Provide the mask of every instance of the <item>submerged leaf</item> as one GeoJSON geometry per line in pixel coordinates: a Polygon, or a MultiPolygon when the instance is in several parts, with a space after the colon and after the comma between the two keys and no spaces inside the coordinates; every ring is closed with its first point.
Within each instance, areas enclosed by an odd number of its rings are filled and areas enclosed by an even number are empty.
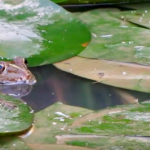
{"type": "Polygon", "coordinates": [[[4,135],[18,133],[26,130],[30,128],[33,122],[33,113],[29,106],[20,100],[18,100],[7,95],[0,93],[0,135],[4,135]]]}
{"type": "Polygon", "coordinates": [[[98,82],[110,85],[127,89],[145,92],[150,92],[150,86],[149,88],[150,82],[150,67],[136,64],[124,63],[111,61],[94,59],[89,59],[78,57],[73,57],[73,58],[57,63],[54,64],[56,67],[62,70],[73,74],[79,76],[89,79],[94,80],[98,82]]]}
{"type": "Polygon", "coordinates": [[[85,50],[81,52],[78,56],[89,58],[98,58],[112,60],[127,62],[133,62],[150,65],[150,41],[149,43],[150,35],[150,30],[138,27],[134,25],[118,19],[111,16],[108,12],[115,12],[115,14],[120,14],[120,12],[119,12],[108,10],[107,11],[98,9],[99,10],[94,10],[83,13],[81,15],[77,16],[86,23],[89,27],[91,31],[92,35],[92,40],[89,45],[85,48],[85,50]]]}
{"type": "Polygon", "coordinates": [[[36,66],[53,63],[73,56],[77,54],[85,48],[82,45],[82,44],[90,41],[91,36],[89,31],[85,25],[71,14],[59,6],[48,0],[24,0],[16,2],[17,1],[6,1],[0,1],[0,30],[1,34],[0,39],[0,53],[1,59],[12,59],[18,56],[27,58],[29,66],[36,66]]]}

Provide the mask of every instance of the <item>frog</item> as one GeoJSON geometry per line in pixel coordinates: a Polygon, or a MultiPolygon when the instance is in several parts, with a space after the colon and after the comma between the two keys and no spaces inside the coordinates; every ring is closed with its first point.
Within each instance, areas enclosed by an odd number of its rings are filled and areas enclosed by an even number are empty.
{"type": "Polygon", "coordinates": [[[12,60],[10,61],[0,61],[0,85],[10,85],[21,84],[25,84],[32,85],[36,83],[36,79],[34,75],[29,71],[27,65],[27,60],[26,62],[25,58],[21,57],[17,57],[12,60]]]}

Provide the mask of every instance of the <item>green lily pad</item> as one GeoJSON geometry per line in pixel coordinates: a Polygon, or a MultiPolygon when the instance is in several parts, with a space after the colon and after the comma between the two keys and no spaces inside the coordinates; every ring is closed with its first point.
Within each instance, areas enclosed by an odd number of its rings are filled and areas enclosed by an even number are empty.
{"type": "Polygon", "coordinates": [[[150,119],[150,102],[145,102],[147,103],[140,104],[123,106],[119,106],[115,108],[111,108],[99,111],[99,112],[92,113],[88,114],[81,118],[76,120],[72,125],[73,126],[69,126],[66,130],[68,133],[82,134],[95,135],[106,135],[110,136],[119,135],[136,136],[134,135],[141,136],[150,136],[150,125],[149,127],[150,119]],[[69,128],[70,129],[68,132],[67,129],[69,128]]]}
{"type": "Polygon", "coordinates": [[[93,36],[92,35],[92,40],[85,50],[82,51],[78,56],[89,58],[105,59],[110,60],[120,61],[127,62],[133,62],[150,65],[150,44],[149,40],[150,36],[150,30],[138,27],[134,25],[120,20],[115,20],[118,19],[111,16],[109,12],[115,12],[115,14],[119,14],[121,13],[112,10],[112,11],[107,10],[107,11],[99,9],[100,10],[94,10],[87,12],[80,14],[82,15],[77,16],[86,23],[89,27],[93,36]]]}
{"type": "Polygon", "coordinates": [[[46,0],[32,0],[29,2],[28,0],[14,1],[10,1],[6,1],[0,2],[0,14],[1,12],[0,21],[1,36],[0,41],[0,52],[1,60],[12,59],[17,56],[24,57],[28,60],[29,66],[36,66],[53,63],[76,55],[80,52],[85,48],[84,44],[90,41],[91,35],[88,29],[82,22],[77,19],[70,13],[65,10],[59,6],[50,1],[46,0]]]}
{"type": "Polygon", "coordinates": [[[99,111],[96,112],[82,108],[70,106],[59,103],[57,103],[47,108],[46,109],[35,114],[35,129],[33,133],[28,137],[22,140],[29,146],[34,149],[52,149],[56,148],[61,149],[63,148],[68,149],[64,144],[71,145],[79,147],[72,147],[72,148],[80,149],[80,147],[84,147],[104,149],[110,149],[111,147],[118,148],[122,150],[127,150],[127,148],[133,148],[137,149],[143,147],[148,150],[149,145],[146,144],[146,139],[142,140],[135,137],[124,137],[121,135],[134,135],[132,134],[138,135],[142,132],[142,135],[150,135],[149,129],[149,125],[150,120],[147,120],[147,118],[150,118],[148,115],[150,112],[150,103],[146,102],[142,104],[120,106],[99,111]],[[126,119],[118,116],[119,113],[125,113],[127,112],[134,113],[134,117],[126,119]],[[114,126],[112,129],[108,128],[108,125],[105,127],[106,122],[107,123],[114,126]],[[135,119],[141,112],[141,119],[137,120],[135,119]],[[114,130],[116,124],[118,131],[114,130]],[[64,147],[59,148],[59,144],[60,145],[64,145],[64,147]],[[109,121],[107,117],[112,117],[109,121]],[[117,118],[113,118],[116,114],[117,118]],[[103,129],[101,129],[101,125],[103,125],[103,129]],[[122,125],[124,125],[124,129],[122,129],[122,125]],[[129,119],[131,119],[130,124],[129,124],[129,119]],[[53,145],[57,143],[58,145],[53,145]]]}
{"type": "Polygon", "coordinates": [[[75,146],[62,145],[58,144],[43,144],[39,143],[41,144],[37,143],[39,144],[29,144],[29,146],[35,150],[44,150],[42,149],[47,150],[54,150],[52,149],[59,150],[92,150],[87,148],[75,146]]]}
{"type": "Polygon", "coordinates": [[[4,135],[18,133],[22,132],[30,128],[33,122],[33,110],[31,110],[29,106],[20,100],[18,100],[7,95],[0,93],[0,135],[4,135]]]}
{"type": "Polygon", "coordinates": [[[9,136],[11,137],[1,137],[0,142],[0,149],[3,150],[9,150],[7,149],[16,150],[33,150],[29,147],[22,141],[17,137],[9,136]]]}
{"type": "Polygon", "coordinates": [[[58,3],[66,2],[68,0],[52,0],[53,2],[58,3]]]}
{"type": "MultiPolygon", "coordinates": [[[[83,136],[76,138],[72,136],[73,137],[72,139],[70,138],[66,139],[66,144],[74,146],[78,146],[92,148],[100,149],[105,150],[117,150],[115,149],[122,150],[136,150],[134,149],[141,150],[139,149],[149,150],[150,145],[149,142],[150,140],[145,138],[143,138],[143,140],[139,138],[130,137],[112,136],[114,137],[104,136],[96,136],[92,138],[92,136],[87,138],[86,136],[83,136]]],[[[61,139],[65,141],[63,138],[61,139]]]]}
{"type": "Polygon", "coordinates": [[[149,9],[137,10],[128,11],[124,11],[119,13],[113,13],[112,11],[112,14],[115,14],[113,15],[121,19],[124,19],[132,23],[134,23],[141,26],[146,28],[150,28],[150,22],[149,18],[150,12],[150,7],[149,5],[149,9]]]}
{"type": "Polygon", "coordinates": [[[55,136],[63,133],[65,129],[68,125],[71,125],[74,120],[88,113],[92,112],[94,111],[82,108],[66,105],[59,103],[57,103],[35,114],[35,129],[33,133],[28,137],[24,139],[25,143],[32,144],[39,144],[37,143],[46,144],[52,144],[56,142],[55,136]]]}

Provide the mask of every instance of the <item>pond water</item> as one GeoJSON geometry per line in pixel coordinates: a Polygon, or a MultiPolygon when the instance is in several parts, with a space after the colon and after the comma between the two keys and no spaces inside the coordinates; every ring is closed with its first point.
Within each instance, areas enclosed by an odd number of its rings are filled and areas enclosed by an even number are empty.
{"type": "Polygon", "coordinates": [[[34,74],[37,79],[37,83],[33,86],[33,88],[29,94],[21,98],[25,101],[36,111],[42,110],[43,109],[57,102],[61,102],[65,104],[96,110],[118,105],[137,102],[136,101],[136,100],[143,101],[147,100],[150,98],[150,94],[146,93],[139,92],[121,89],[106,85],[98,83],[95,83],[95,81],[85,79],[62,71],[56,68],[52,65],[48,65],[44,66],[32,68],[30,68],[30,71],[34,74]]]}

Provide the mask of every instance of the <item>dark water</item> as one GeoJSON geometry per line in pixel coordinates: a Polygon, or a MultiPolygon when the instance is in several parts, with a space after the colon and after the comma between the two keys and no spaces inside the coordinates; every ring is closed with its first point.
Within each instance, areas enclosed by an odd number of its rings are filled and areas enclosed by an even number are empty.
{"type": "Polygon", "coordinates": [[[61,102],[65,104],[82,107],[94,110],[102,109],[107,107],[124,104],[130,103],[134,103],[132,102],[137,99],[140,101],[144,101],[149,99],[150,98],[150,94],[146,93],[139,92],[127,90],[116,88],[102,84],[98,83],[94,83],[94,81],[89,80],[82,78],[76,76],[59,70],[52,65],[41,66],[43,67],[30,68],[30,69],[37,79],[37,83],[33,86],[33,88],[30,93],[26,96],[22,97],[22,99],[28,103],[35,111],[38,111],[43,109],[55,103],[56,102],[61,102]]]}

